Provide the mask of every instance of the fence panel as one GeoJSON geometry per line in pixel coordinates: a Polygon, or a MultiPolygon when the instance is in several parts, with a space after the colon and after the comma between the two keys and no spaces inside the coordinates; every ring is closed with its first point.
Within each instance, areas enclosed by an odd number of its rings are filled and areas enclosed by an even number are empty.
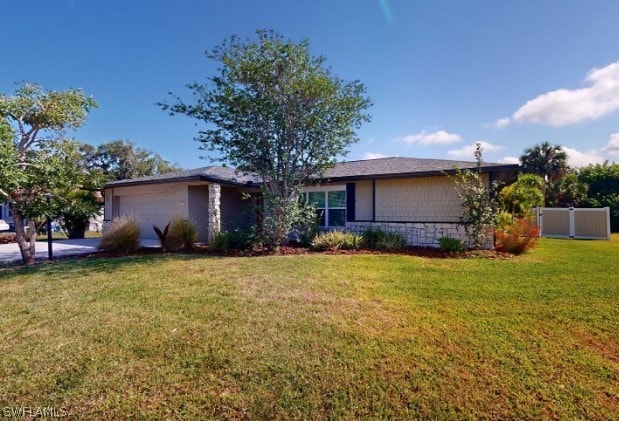
{"type": "Polygon", "coordinates": [[[537,224],[540,230],[540,237],[547,237],[585,239],[610,239],[610,210],[607,206],[606,208],[537,208],[537,224]]]}

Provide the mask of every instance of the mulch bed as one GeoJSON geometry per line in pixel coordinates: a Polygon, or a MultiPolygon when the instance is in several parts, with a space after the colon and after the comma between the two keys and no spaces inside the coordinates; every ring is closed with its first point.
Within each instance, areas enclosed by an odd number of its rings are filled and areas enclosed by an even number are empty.
{"type": "MultiPolygon", "coordinates": [[[[204,255],[218,257],[248,257],[271,256],[300,255],[316,254],[337,255],[404,255],[429,258],[444,259],[458,259],[475,258],[498,259],[512,259],[514,255],[494,250],[470,250],[458,253],[452,252],[447,252],[439,249],[428,247],[409,247],[400,250],[386,251],[381,251],[365,249],[355,250],[337,250],[315,251],[305,247],[297,246],[282,246],[277,250],[272,250],[264,248],[256,248],[252,250],[231,250],[223,251],[213,250],[206,246],[198,245],[193,250],[183,253],[188,254],[204,255]]],[[[76,256],[70,256],[76,258],[110,258],[121,257],[129,255],[135,256],[165,254],[160,248],[148,247],[150,248],[142,248],[132,253],[128,254],[108,252],[102,251],[86,255],[76,256]]]]}

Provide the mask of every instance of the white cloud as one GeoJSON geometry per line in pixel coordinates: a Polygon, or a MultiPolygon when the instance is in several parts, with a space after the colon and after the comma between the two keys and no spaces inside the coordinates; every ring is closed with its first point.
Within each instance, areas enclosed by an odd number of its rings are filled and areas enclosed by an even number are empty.
{"type": "Polygon", "coordinates": [[[439,130],[433,133],[429,133],[424,130],[418,134],[410,135],[396,139],[398,141],[403,142],[409,144],[414,144],[416,143],[424,145],[431,145],[438,144],[442,145],[454,143],[459,142],[461,139],[460,135],[447,132],[443,130],[439,130]]]}
{"type": "Polygon", "coordinates": [[[492,126],[500,128],[516,122],[521,123],[538,124],[559,127],[600,118],[615,111],[619,110],[619,60],[599,69],[594,68],[587,74],[585,81],[589,83],[589,87],[574,90],[562,89],[549,92],[530,100],[522,106],[510,117],[502,118],[496,121],[492,126]]]}
{"type": "Polygon", "coordinates": [[[364,154],[363,159],[366,160],[376,159],[388,157],[382,153],[368,152],[364,154]]]}
{"type": "Polygon", "coordinates": [[[602,163],[604,160],[595,149],[587,152],[581,152],[575,149],[563,146],[561,150],[565,151],[568,156],[568,164],[570,167],[577,168],[585,166],[592,164],[602,163]]]}
{"type": "Polygon", "coordinates": [[[619,156],[619,133],[615,133],[610,135],[609,141],[608,143],[602,150],[612,156],[619,156]]]}
{"type": "Polygon", "coordinates": [[[480,141],[474,143],[470,145],[465,146],[460,149],[447,151],[449,155],[456,158],[473,159],[477,143],[481,143],[482,150],[484,153],[489,152],[495,152],[504,148],[502,146],[494,145],[484,141],[480,141]]]}
{"type": "Polygon", "coordinates": [[[519,164],[519,162],[520,162],[518,157],[509,156],[505,156],[497,161],[498,163],[511,164],[519,164]]]}
{"type": "Polygon", "coordinates": [[[491,127],[502,128],[507,126],[511,123],[511,119],[509,118],[500,118],[502,119],[498,119],[494,124],[490,125],[491,127]]]}

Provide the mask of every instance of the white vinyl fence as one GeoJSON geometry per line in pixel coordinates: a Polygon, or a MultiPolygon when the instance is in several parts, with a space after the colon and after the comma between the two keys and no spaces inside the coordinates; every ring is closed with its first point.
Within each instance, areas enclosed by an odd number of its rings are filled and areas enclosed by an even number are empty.
{"type": "Polygon", "coordinates": [[[601,239],[610,240],[610,210],[608,207],[602,208],[573,208],[537,208],[536,217],[541,237],[568,238],[581,239],[601,239]]]}

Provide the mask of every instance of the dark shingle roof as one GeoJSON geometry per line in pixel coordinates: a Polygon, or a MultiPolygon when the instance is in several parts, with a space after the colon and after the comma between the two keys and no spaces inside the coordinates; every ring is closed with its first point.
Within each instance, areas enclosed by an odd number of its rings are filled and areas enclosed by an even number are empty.
{"type": "Polygon", "coordinates": [[[241,185],[254,184],[258,177],[241,173],[232,168],[219,166],[209,166],[200,168],[187,170],[175,173],[130,179],[110,182],[106,184],[105,188],[137,184],[147,184],[180,181],[209,181],[235,185],[241,185]]]}
{"type": "MultiPolygon", "coordinates": [[[[476,169],[476,162],[398,157],[387,158],[341,162],[326,171],[322,179],[331,181],[351,179],[398,177],[405,177],[431,175],[439,175],[445,172],[452,173],[454,168],[467,169],[476,169]]],[[[158,183],[180,181],[207,181],[235,185],[241,185],[253,187],[257,187],[261,179],[256,175],[241,173],[232,168],[217,166],[209,166],[176,173],[111,182],[106,184],[105,188],[130,185],[158,183]]],[[[483,163],[483,171],[498,171],[502,170],[515,171],[519,168],[517,164],[483,163]]]]}
{"type": "MultiPolygon", "coordinates": [[[[464,169],[476,169],[476,163],[468,161],[461,161],[399,157],[390,157],[377,159],[341,162],[326,171],[323,178],[330,179],[368,178],[375,176],[381,177],[394,176],[400,177],[405,176],[436,175],[445,172],[453,172],[455,168],[464,169]]],[[[483,163],[481,171],[508,170],[517,170],[519,165],[513,164],[483,163]]]]}

